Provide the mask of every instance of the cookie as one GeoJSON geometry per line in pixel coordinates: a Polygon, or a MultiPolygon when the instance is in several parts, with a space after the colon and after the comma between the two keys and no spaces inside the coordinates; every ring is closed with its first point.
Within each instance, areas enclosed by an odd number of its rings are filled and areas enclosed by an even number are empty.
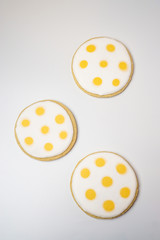
{"type": "Polygon", "coordinates": [[[15,125],[15,135],[17,142],[20,147],[25,153],[31,157],[36,159],[45,161],[57,159],[63,156],[69,152],[75,143],[77,135],[77,128],[75,119],[73,115],[69,109],[61,103],[51,100],[44,100],[32,104],[24,109],[19,115],[15,125]]]}
{"type": "Polygon", "coordinates": [[[109,152],[97,152],[87,156],[80,161],[76,166],[72,174],[70,183],[72,195],[74,199],[80,208],[87,214],[93,217],[98,218],[102,218],[106,219],[115,218],[125,213],[133,204],[136,199],[138,192],[138,182],[136,174],[134,170],[128,162],[121,156],[115,153],[109,152]]]}
{"type": "Polygon", "coordinates": [[[133,61],[130,53],[128,49],[119,41],[106,37],[98,37],[89,40],[84,43],[78,48],[73,57],[72,62],[72,73],[76,83],[77,83],[78,87],[88,94],[92,96],[99,97],[109,97],[114,96],[122,92],[128,85],[131,79],[133,72],[133,61]]]}

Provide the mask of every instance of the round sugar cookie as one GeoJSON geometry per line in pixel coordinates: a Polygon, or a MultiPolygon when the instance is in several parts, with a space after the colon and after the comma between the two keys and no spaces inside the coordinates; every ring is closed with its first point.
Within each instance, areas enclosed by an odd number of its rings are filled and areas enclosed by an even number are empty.
{"type": "Polygon", "coordinates": [[[97,218],[108,219],[115,218],[125,213],[133,204],[138,194],[138,182],[136,174],[134,170],[128,162],[124,158],[119,155],[115,153],[109,152],[97,152],[87,156],[80,161],[76,166],[72,174],[70,183],[72,195],[74,199],[80,208],[87,214],[93,217],[97,218]]]}
{"type": "Polygon", "coordinates": [[[89,40],[85,42],[78,48],[73,57],[72,62],[72,73],[76,83],[77,83],[78,87],[88,94],[92,96],[99,97],[111,97],[116,95],[122,92],[128,85],[131,79],[133,72],[133,61],[131,55],[129,51],[120,41],[106,37],[98,37],[89,40]]]}
{"type": "Polygon", "coordinates": [[[69,109],[61,103],[51,100],[44,100],[32,104],[24,109],[19,115],[15,125],[15,135],[17,142],[20,147],[25,153],[31,157],[36,159],[45,161],[54,160],[59,158],[67,154],[71,149],[75,143],[77,136],[77,128],[75,119],[73,115],[69,109]]]}

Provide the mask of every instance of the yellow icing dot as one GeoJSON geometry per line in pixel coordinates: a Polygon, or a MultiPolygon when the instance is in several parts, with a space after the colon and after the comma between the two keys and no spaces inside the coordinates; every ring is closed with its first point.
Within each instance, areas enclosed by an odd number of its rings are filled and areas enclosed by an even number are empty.
{"type": "Polygon", "coordinates": [[[90,174],[90,173],[89,169],[85,168],[81,170],[81,173],[80,173],[83,178],[88,178],[90,174]]]}
{"type": "Polygon", "coordinates": [[[112,82],[113,86],[118,86],[120,83],[119,79],[114,79],[112,82]]]}
{"type": "Polygon", "coordinates": [[[32,145],[33,143],[33,138],[31,137],[26,137],[25,139],[25,143],[28,145],[32,145]]]}
{"type": "Polygon", "coordinates": [[[39,116],[44,114],[45,110],[43,107],[38,107],[36,110],[36,114],[39,115],[39,116]]]}
{"type": "Polygon", "coordinates": [[[128,198],[130,194],[130,189],[127,187],[125,187],[121,189],[120,192],[121,197],[126,198],[128,198]]]}
{"type": "Polygon", "coordinates": [[[58,114],[55,118],[56,123],[59,124],[63,124],[65,120],[64,116],[59,114],[59,116],[58,114]]]}
{"type": "Polygon", "coordinates": [[[65,131],[61,131],[59,135],[59,136],[61,139],[65,139],[67,136],[67,132],[65,131]]]}
{"type": "Polygon", "coordinates": [[[108,44],[106,47],[106,49],[110,52],[116,51],[115,50],[115,46],[112,44],[108,44]]]}
{"type": "Polygon", "coordinates": [[[24,119],[22,122],[22,126],[24,127],[28,127],[30,125],[30,121],[28,119],[24,119]]]}
{"type": "Polygon", "coordinates": [[[96,192],[92,189],[88,189],[85,194],[85,195],[88,200],[92,200],[95,199],[96,195],[96,192]]]}
{"type": "Polygon", "coordinates": [[[111,200],[106,200],[105,202],[104,200],[103,206],[104,210],[109,211],[113,211],[115,207],[115,205],[113,201],[111,200]]]}
{"type": "Polygon", "coordinates": [[[86,48],[87,51],[90,52],[94,52],[96,49],[95,45],[88,45],[86,48]]]}
{"type": "Polygon", "coordinates": [[[95,162],[96,166],[99,167],[103,167],[105,164],[105,160],[102,158],[97,158],[95,162]]]}
{"type": "Polygon", "coordinates": [[[93,79],[93,84],[97,86],[101,85],[102,83],[102,79],[99,77],[97,77],[93,79]]]}
{"type": "Polygon", "coordinates": [[[98,64],[103,68],[107,67],[108,64],[107,61],[103,60],[98,64]]]}
{"type": "Polygon", "coordinates": [[[105,176],[102,180],[102,184],[104,187],[108,187],[112,185],[113,181],[111,177],[106,176],[106,178],[105,176]]]}
{"type": "Polygon", "coordinates": [[[118,164],[116,167],[117,172],[120,174],[125,174],[127,170],[126,166],[122,164],[118,164]]]}
{"type": "Polygon", "coordinates": [[[49,127],[48,126],[44,126],[41,128],[41,132],[44,134],[47,134],[49,131],[49,127]]]}
{"type": "Polygon", "coordinates": [[[53,145],[50,143],[46,143],[44,146],[45,150],[47,151],[51,151],[53,149],[53,145]]]}
{"type": "Polygon", "coordinates": [[[127,63],[125,62],[120,62],[119,64],[119,68],[122,70],[127,70],[127,63]]]}
{"type": "Polygon", "coordinates": [[[80,63],[80,67],[82,68],[86,68],[88,66],[88,62],[86,60],[82,60],[80,63]]]}

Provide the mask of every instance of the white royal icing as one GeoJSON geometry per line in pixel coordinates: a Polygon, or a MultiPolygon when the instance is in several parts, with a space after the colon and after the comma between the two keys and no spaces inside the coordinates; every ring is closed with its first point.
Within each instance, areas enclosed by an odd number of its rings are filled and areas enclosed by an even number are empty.
{"type": "Polygon", "coordinates": [[[110,38],[104,37],[100,37],[93,39],[89,40],[80,46],[76,52],[73,58],[72,69],[76,79],[82,88],[90,93],[100,95],[104,95],[113,94],[121,89],[127,85],[132,73],[132,61],[128,51],[124,45],[120,42],[110,38]],[[102,84],[97,86],[98,85],[93,84],[93,80],[96,76],[102,79],[102,84]],[[119,67],[119,62],[125,62],[127,65],[127,69],[122,71],[119,67]],[[96,48],[94,52],[89,52],[85,49],[90,45],[94,45],[96,48]],[[83,68],[80,67],[80,62],[85,59],[88,63],[87,67],[83,68]],[[111,52],[106,49],[106,46],[110,44],[114,45],[115,50],[111,52]],[[100,67],[99,63],[103,60],[107,61],[108,65],[105,67],[100,67]],[[115,78],[119,80],[119,86],[114,86],[112,82],[115,78]]]}
{"type": "Polygon", "coordinates": [[[99,152],[90,155],[85,158],[79,162],[73,173],[71,183],[71,187],[72,193],[76,201],[81,208],[86,212],[92,215],[102,218],[110,218],[115,217],[119,215],[127,209],[133,201],[135,197],[138,185],[137,179],[135,173],[130,165],[120,156],[113,153],[105,152],[99,152]],[[110,211],[106,211],[103,207],[103,202],[109,200],[114,202],[115,206],[114,210],[110,211]],[[113,181],[112,185],[108,187],[104,187],[101,182],[102,178],[106,176],[111,177],[113,181]],[[96,193],[96,197],[92,200],[88,200],[85,195],[85,192],[89,189],[93,189],[96,193]],[[117,164],[123,164],[126,166],[127,170],[125,174],[119,174],[116,169],[117,164]],[[130,189],[130,193],[129,197],[125,198],[121,197],[120,192],[121,188],[123,188],[126,187],[130,189]],[[107,164],[101,167],[97,167],[95,163],[97,158],[103,158],[107,164]],[[85,178],[81,177],[81,170],[85,168],[89,169],[90,173],[89,177],[85,178]]]}
{"type": "Polygon", "coordinates": [[[64,108],[58,104],[52,101],[42,101],[33,104],[25,109],[20,115],[17,121],[16,127],[15,129],[18,140],[22,148],[29,154],[34,157],[43,158],[53,157],[62,153],[68,148],[71,143],[73,136],[73,127],[72,122],[68,114],[64,108]],[[65,120],[63,124],[56,124],[55,117],[60,114],[63,115],[65,120]],[[37,115],[35,111],[38,107],[42,107],[45,109],[45,113],[41,116],[37,115]],[[30,136],[34,140],[33,144],[29,145],[25,144],[25,138],[30,136]],[[46,143],[50,143],[53,145],[53,149],[49,151],[45,150],[44,146],[46,143]],[[50,131],[46,134],[43,134],[41,131],[42,126],[48,126],[50,131]],[[59,135],[61,131],[67,131],[67,137],[64,139],[60,139],[59,135]],[[30,122],[30,125],[26,127],[22,126],[22,121],[27,118],[30,122]]]}

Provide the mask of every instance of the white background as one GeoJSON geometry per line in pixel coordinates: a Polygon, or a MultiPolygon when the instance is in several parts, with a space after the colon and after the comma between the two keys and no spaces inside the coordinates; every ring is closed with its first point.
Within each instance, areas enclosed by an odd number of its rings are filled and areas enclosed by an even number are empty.
{"type": "Polygon", "coordinates": [[[160,114],[159,110],[160,98],[160,36],[159,32],[160,24],[160,1],[151,0],[145,1],[114,0],[110,1],[103,0],[91,1],[83,0],[79,1],[29,0],[0,0],[0,98],[0,146],[1,150],[0,167],[0,240],[7,240],[89,240],[116,240],[149,239],[156,240],[160,239],[160,206],[160,193],[159,189],[160,177],[160,158],[159,154],[160,132],[160,114]],[[112,151],[122,155],[133,165],[139,178],[140,186],[140,194],[134,206],[124,215],[114,220],[100,220],[92,218],[82,212],[72,198],[69,185],[72,171],[78,161],[90,153],[102,150],[112,151]],[[36,101],[44,99],[54,99],[66,104],[72,111],[76,118],[78,126],[78,140],[71,152],[61,159],[50,162],[42,162],[30,158],[21,151],[14,138],[14,124],[19,113],[23,108],[36,101]],[[71,72],[71,62],[72,56],[79,45],[88,39],[96,36],[110,36],[123,42],[129,49],[134,59],[135,69],[131,83],[122,94],[108,99],[100,99],[89,96],[79,89],[73,79],[71,72]]]}

